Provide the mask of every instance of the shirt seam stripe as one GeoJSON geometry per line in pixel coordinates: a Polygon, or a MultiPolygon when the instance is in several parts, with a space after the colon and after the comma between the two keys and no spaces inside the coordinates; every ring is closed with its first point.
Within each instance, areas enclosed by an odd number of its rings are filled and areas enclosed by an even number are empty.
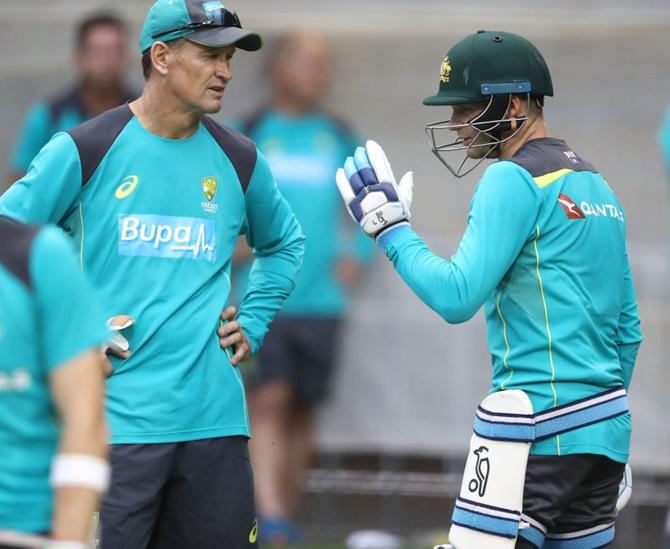
{"type": "Polygon", "coordinates": [[[81,200],[79,200],[79,209],[81,232],[79,257],[80,255],[80,268],[83,272],[84,266],[84,258],[83,260],[84,252],[84,239],[85,235],[83,213],[83,209],[81,200]]]}
{"type": "Polygon", "coordinates": [[[509,367],[508,359],[510,352],[510,347],[507,335],[507,324],[503,315],[501,311],[500,304],[501,291],[499,291],[496,302],[496,308],[503,325],[503,338],[505,342],[506,346],[506,350],[505,354],[503,358],[503,364],[506,369],[510,371],[508,378],[501,384],[501,390],[505,390],[505,385],[510,381],[514,373],[513,368],[509,367]]]}
{"type": "MultiPolygon", "coordinates": [[[[538,281],[540,293],[543,305],[547,338],[547,342],[550,368],[551,370],[551,377],[550,386],[553,396],[553,406],[557,407],[557,393],[554,385],[555,375],[555,369],[553,357],[552,339],[548,311],[540,269],[540,257],[537,243],[540,236],[540,230],[539,225],[536,225],[536,237],[533,242],[536,259],[536,273],[538,281]]],[[[560,456],[560,435],[556,435],[557,452],[560,456]]]]}

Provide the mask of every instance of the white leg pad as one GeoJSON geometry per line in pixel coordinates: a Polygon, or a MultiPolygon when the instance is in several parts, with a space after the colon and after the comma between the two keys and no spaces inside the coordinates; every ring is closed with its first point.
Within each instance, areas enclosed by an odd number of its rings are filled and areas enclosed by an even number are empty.
{"type": "MultiPolygon", "coordinates": [[[[455,506],[448,541],[457,549],[514,549],[520,525],[526,469],[531,442],[493,440],[473,434],[470,443],[470,449],[464,473],[460,494],[455,506]]],[[[532,404],[526,394],[519,390],[506,390],[489,395],[479,407],[507,422],[514,421],[516,415],[529,416],[533,414],[532,404]]]]}

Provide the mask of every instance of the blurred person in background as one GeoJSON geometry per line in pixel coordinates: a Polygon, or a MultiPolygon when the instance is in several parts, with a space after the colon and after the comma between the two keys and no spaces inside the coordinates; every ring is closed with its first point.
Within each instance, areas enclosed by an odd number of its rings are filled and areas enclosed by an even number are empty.
{"type": "Polygon", "coordinates": [[[0,380],[0,549],[20,547],[45,547],[49,549],[84,549],[91,540],[92,516],[109,481],[109,467],[106,460],[106,429],[103,412],[102,346],[108,335],[103,316],[92,290],[81,271],[70,241],[57,228],[26,225],[0,215],[0,380]]]}
{"type": "Polygon", "coordinates": [[[265,159],[250,140],[206,116],[221,111],[224,93],[232,78],[231,61],[237,50],[256,51],[262,47],[262,36],[243,28],[238,16],[217,0],[156,0],[148,10],[138,39],[145,84],[141,98],[110,110],[70,130],[56,134],[34,159],[27,174],[0,197],[0,211],[17,219],[49,221],[66,228],[79,248],[81,265],[99,291],[109,315],[127,315],[135,321],[123,334],[131,354],[124,359],[112,358],[113,371],[107,381],[107,415],[110,426],[112,482],[100,512],[102,544],[107,549],[249,548],[258,546],[252,472],[248,452],[249,425],[244,386],[237,364],[259,349],[270,321],[294,286],[294,279],[301,262],[304,238],[296,218],[279,191],[265,159]],[[250,244],[257,251],[247,293],[238,310],[228,306],[231,257],[243,224],[250,244]]]}
{"type": "Polygon", "coordinates": [[[659,133],[659,143],[667,174],[670,178],[670,107],[666,112],[664,120],[659,133]]]}
{"type": "MultiPolygon", "coordinates": [[[[659,143],[665,168],[669,179],[670,179],[670,108],[668,108],[666,112],[665,117],[659,132],[659,143]]],[[[670,549],[670,508],[667,513],[664,532],[664,542],[663,549],[670,549]]]]}
{"type": "Polygon", "coordinates": [[[350,214],[382,248],[402,278],[426,304],[450,323],[466,322],[485,304],[488,342],[493,368],[491,392],[478,409],[460,495],[455,504],[449,538],[457,549],[603,547],[612,544],[617,513],[630,495],[629,476],[623,477],[630,449],[631,421],[626,395],[642,338],[636,296],[627,253],[625,215],[618,199],[601,174],[562,140],[551,137],[543,113],[544,97],[554,95],[550,72],[539,50],[523,37],[507,32],[478,31],[455,44],[440,64],[438,93],[423,100],[426,105],[452,107],[452,118],[426,126],[432,151],[457,178],[489,158],[499,159],[486,169],[474,192],[465,233],[450,261],[435,255],[409,225],[413,177],[408,173],[397,184],[382,148],[372,140],[356,150],[337,173],[337,182],[350,214]]]}
{"type": "MultiPolygon", "coordinates": [[[[314,408],[327,396],[337,356],[348,294],[357,282],[373,251],[373,243],[360,233],[345,232],[337,191],[333,185],[334,172],[357,141],[349,127],[324,109],[323,102],[333,77],[333,55],[324,37],[310,32],[297,30],[282,35],[273,46],[268,65],[271,95],[267,102],[236,125],[240,130],[254,140],[267,159],[282,193],[296,214],[306,237],[304,261],[294,291],[274,320],[256,361],[246,368],[252,431],[253,435],[250,446],[255,479],[261,541],[267,544],[283,544],[296,541],[298,534],[291,519],[297,507],[304,473],[309,464],[313,443],[314,408]]],[[[244,258],[252,254],[243,244],[237,254],[244,272],[244,258]]],[[[241,291],[246,287],[243,271],[233,284],[241,291]]]]}
{"type": "Polygon", "coordinates": [[[27,173],[30,162],[55,133],[69,129],[101,113],[137,97],[124,85],[124,75],[127,65],[127,24],[114,14],[102,12],[91,14],[77,23],[75,34],[75,49],[74,62],[77,73],[76,81],[69,88],[50,98],[39,101],[31,107],[26,116],[19,134],[10,160],[11,170],[5,183],[6,188],[27,173]]]}

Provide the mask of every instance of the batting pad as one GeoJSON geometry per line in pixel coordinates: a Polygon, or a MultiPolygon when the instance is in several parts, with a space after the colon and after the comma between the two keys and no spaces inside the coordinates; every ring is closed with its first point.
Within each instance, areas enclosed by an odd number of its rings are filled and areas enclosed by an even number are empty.
{"type": "MultiPolygon", "coordinates": [[[[526,469],[531,442],[487,439],[476,433],[472,435],[460,493],[454,509],[448,541],[457,549],[514,549],[521,522],[521,516],[526,469]]],[[[507,390],[492,394],[482,401],[479,409],[508,422],[513,421],[516,416],[528,416],[533,414],[532,404],[526,393],[520,390],[507,390]]]]}

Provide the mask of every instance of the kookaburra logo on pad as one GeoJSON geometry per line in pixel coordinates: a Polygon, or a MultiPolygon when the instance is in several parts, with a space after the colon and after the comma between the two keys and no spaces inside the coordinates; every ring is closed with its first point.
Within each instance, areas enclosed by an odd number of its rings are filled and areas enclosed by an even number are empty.
{"type": "Polygon", "coordinates": [[[479,448],[473,451],[477,459],[475,470],[476,478],[471,479],[468,485],[468,489],[473,493],[477,492],[479,497],[483,497],[486,491],[490,470],[490,462],[488,457],[486,457],[489,451],[487,447],[481,445],[479,448]]]}

